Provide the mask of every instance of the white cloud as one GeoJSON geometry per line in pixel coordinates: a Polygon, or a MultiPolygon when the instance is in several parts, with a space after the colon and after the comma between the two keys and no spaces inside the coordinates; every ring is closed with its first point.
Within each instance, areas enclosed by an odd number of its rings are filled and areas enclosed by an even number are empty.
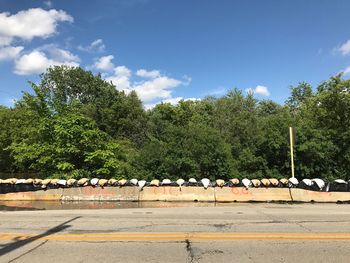
{"type": "Polygon", "coordinates": [[[160,77],[160,72],[157,70],[148,71],[144,69],[139,69],[138,71],[137,69],[136,75],[140,77],[149,78],[155,78],[160,77]]]}
{"type": "Polygon", "coordinates": [[[116,87],[118,90],[122,90],[128,93],[129,92],[132,90],[130,80],[131,74],[131,70],[124,66],[119,66],[115,68],[114,69],[114,75],[107,78],[107,81],[111,81],[116,87]]]}
{"type": "Polygon", "coordinates": [[[338,48],[338,51],[341,52],[342,55],[346,55],[350,53],[350,40],[348,40],[338,48]]]}
{"type": "Polygon", "coordinates": [[[350,75],[350,66],[349,66],[343,70],[343,74],[346,75],[350,75]]]}
{"type": "Polygon", "coordinates": [[[11,37],[3,36],[0,35],[0,46],[6,46],[11,44],[12,39],[11,37]]]}
{"type": "Polygon", "coordinates": [[[125,66],[119,66],[115,68],[114,71],[117,76],[124,76],[129,78],[131,75],[131,70],[129,69],[125,66]]]}
{"type": "Polygon", "coordinates": [[[177,105],[180,100],[183,100],[183,97],[174,97],[176,98],[171,98],[163,100],[161,101],[164,103],[170,103],[172,105],[177,105]]]}
{"type": "Polygon", "coordinates": [[[108,77],[107,80],[112,82],[115,85],[118,90],[125,91],[127,93],[129,93],[131,91],[130,84],[131,86],[129,78],[124,76],[111,76],[113,77],[108,77]]]}
{"type": "Polygon", "coordinates": [[[49,66],[59,65],[78,66],[79,58],[68,51],[67,50],[63,50],[53,46],[49,50],[47,46],[43,47],[35,50],[27,54],[25,54],[18,58],[15,62],[15,68],[14,72],[19,75],[24,75],[39,74],[44,72],[49,66]]]}
{"type": "Polygon", "coordinates": [[[3,60],[11,60],[17,57],[23,49],[25,47],[21,46],[17,46],[15,47],[9,46],[5,47],[0,47],[0,61],[3,60]]]}
{"type": "Polygon", "coordinates": [[[267,87],[259,85],[255,88],[255,93],[263,96],[270,96],[270,92],[269,92],[267,87]]]}
{"type": "Polygon", "coordinates": [[[137,93],[140,99],[145,102],[149,102],[153,101],[157,99],[172,99],[172,93],[173,89],[181,85],[188,85],[192,79],[188,76],[184,76],[182,80],[175,79],[161,74],[158,70],[153,70],[149,71],[145,69],[140,69],[136,71],[135,75],[139,77],[143,78],[143,80],[137,82],[132,80],[132,71],[125,66],[119,66],[115,67],[112,61],[114,57],[111,55],[102,57],[91,67],[105,72],[101,72],[106,76],[106,80],[112,82],[116,87],[119,90],[125,91],[127,94],[133,90],[137,93]],[[114,73],[112,75],[107,73],[113,70],[114,73]]]}
{"type": "Polygon", "coordinates": [[[161,76],[154,79],[143,82],[134,86],[132,90],[135,90],[142,101],[150,101],[158,98],[162,99],[171,98],[172,90],[172,89],[177,87],[183,83],[179,80],[165,76],[161,76]]]}
{"type": "Polygon", "coordinates": [[[150,110],[154,108],[158,103],[147,103],[149,104],[144,104],[144,109],[146,110],[150,110]]]}
{"type": "Polygon", "coordinates": [[[107,55],[109,56],[105,56],[101,57],[94,63],[93,68],[98,69],[96,70],[107,71],[112,71],[114,68],[114,63],[113,65],[112,61],[114,57],[113,55],[107,55]]]}
{"type": "Polygon", "coordinates": [[[26,40],[30,40],[35,37],[46,38],[56,33],[56,29],[59,22],[73,22],[73,17],[69,15],[63,10],[57,10],[53,9],[49,10],[45,10],[41,8],[31,8],[33,9],[24,10],[12,15],[7,12],[0,13],[0,42],[3,44],[9,45],[14,38],[18,38],[26,40]]]}
{"type": "Polygon", "coordinates": [[[41,73],[49,66],[50,62],[49,60],[43,52],[38,51],[34,51],[30,53],[22,56],[19,60],[16,61],[15,68],[15,73],[21,75],[27,75],[37,73],[41,73]]]}
{"type": "Polygon", "coordinates": [[[107,77],[107,80],[112,82],[118,90],[123,90],[128,93],[132,90],[135,90],[141,100],[146,102],[151,101],[155,99],[168,99],[172,97],[172,90],[177,87],[184,83],[180,80],[179,80],[165,76],[161,76],[144,81],[138,82],[131,82],[130,78],[132,74],[128,68],[124,66],[119,66],[114,69],[114,75],[107,77]]]}
{"type": "Polygon", "coordinates": [[[263,96],[268,96],[266,97],[270,96],[270,92],[269,92],[267,87],[266,86],[258,85],[255,89],[249,88],[245,90],[248,93],[252,93],[257,94],[263,96]]]}
{"type": "Polygon", "coordinates": [[[105,46],[102,39],[95,39],[91,44],[87,46],[83,46],[79,45],[78,48],[78,49],[82,51],[93,52],[103,52],[105,50],[105,46]]]}
{"type": "Polygon", "coordinates": [[[78,56],[71,53],[70,51],[58,48],[56,45],[50,44],[49,45],[45,45],[38,48],[36,49],[38,50],[45,51],[49,56],[52,60],[59,61],[63,61],[80,62],[80,60],[78,56]]]}

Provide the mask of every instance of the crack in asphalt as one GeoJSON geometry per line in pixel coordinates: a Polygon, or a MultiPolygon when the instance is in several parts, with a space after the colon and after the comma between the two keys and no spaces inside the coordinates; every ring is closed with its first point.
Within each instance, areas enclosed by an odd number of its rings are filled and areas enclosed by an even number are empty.
{"type": "Polygon", "coordinates": [[[194,254],[191,243],[189,240],[190,239],[186,239],[185,241],[186,245],[186,250],[188,254],[187,261],[189,263],[193,263],[195,258],[194,259],[194,254]]]}
{"type": "Polygon", "coordinates": [[[295,224],[301,228],[309,232],[313,232],[312,229],[311,229],[307,227],[302,224],[302,221],[291,221],[280,218],[277,217],[270,214],[264,212],[259,209],[260,210],[256,210],[261,214],[264,215],[269,218],[272,222],[270,223],[276,223],[295,224]],[[279,219],[281,220],[278,220],[279,219]]]}
{"type": "Polygon", "coordinates": [[[294,223],[303,229],[309,231],[309,232],[313,232],[312,229],[309,228],[303,225],[302,224],[302,223],[296,221],[295,223],[294,221],[294,223]]]}

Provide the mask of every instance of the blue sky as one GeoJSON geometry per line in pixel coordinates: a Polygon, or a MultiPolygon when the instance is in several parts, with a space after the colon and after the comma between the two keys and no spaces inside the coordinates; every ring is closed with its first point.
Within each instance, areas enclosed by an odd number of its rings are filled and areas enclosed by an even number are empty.
{"type": "Polygon", "coordinates": [[[289,86],[305,80],[315,86],[322,81],[341,71],[346,71],[345,78],[350,76],[350,34],[349,19],[350,1],[330,0],[305,1],[229,0],[225,1],[203,0],[192,1],[154,0],[127,0],[71,1],[65,0],[40,1],[0,0],[0,104],[11,105],[13,99],[20,99],[22,90],[31,91],[27,80],[38,81],[38,75],[51,65],[67,64],[74,66],[78,65],[94,72],[101,72],[105,78],[115,83],[118,89],[127,91],[136,90],[148,109],[160,101],[175,103],[180,99],[199,99],[209,95],[221,96],[229,89],[236,87],[245,91],[249,89],[254,91],[257,98],[270,99],[282,104],[289,95],[289,86]]]}

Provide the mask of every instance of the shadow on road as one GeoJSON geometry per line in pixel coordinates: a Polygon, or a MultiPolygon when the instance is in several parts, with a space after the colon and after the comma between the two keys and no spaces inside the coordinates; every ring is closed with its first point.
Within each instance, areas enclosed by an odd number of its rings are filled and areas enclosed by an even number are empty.
{"type": "Polygon", "coordinates": [[[8,253],[34,241],[49,235],[57,233],[64,230],[65,229],[70,227],[70,225],[66,225],[69,223],[82,217],[78,216],[60,224],[54,227],[49,229],[43,233],[32,237],[27,238],[23,240],[16,240],[13,242],[9,244],[4,245],[0,250],[0,257],[8,253]]]}

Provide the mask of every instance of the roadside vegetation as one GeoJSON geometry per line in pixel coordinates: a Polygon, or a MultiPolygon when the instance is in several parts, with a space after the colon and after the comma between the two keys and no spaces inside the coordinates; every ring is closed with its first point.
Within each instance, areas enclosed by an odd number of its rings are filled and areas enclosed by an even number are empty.
{"type": "Polygon", "coordinates": [[[9,173],[38,173],[46,177],[74,178],[91,177],[105,178],[174,179],[190,177],[216,179],[243,178],[290,177],[290,160],[288,140],[288,127],[293,126],[296,130],[295,171],[297,178],[350,179],[350,80],[343,79],[341,75],[332,77],[313,89],[309,84],[303,82],[291,88],[290,96],[283,106],[270,100],[258,100],[251,94],[246,94],[237,89],[230,90],[223,98],[207,97],[199,101],[182,101],[176,106],[165,103],[157,105],[154,109],[145,111],[135,91],[127,94],[116,89],[114,85],[91,73],[80,68],[71,68],[63,66],[55,66],[42,75],[40,84],[30,83],[34,91],[26,94],[11,108],[0,106],[0,172],[9,173]]]}

